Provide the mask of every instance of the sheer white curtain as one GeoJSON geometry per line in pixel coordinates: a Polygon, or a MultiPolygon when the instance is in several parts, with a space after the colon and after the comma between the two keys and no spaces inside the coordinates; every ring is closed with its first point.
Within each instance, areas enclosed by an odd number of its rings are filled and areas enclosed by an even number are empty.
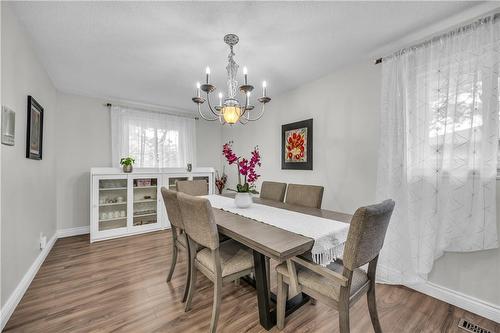
{"type": "Polygon", "coordinates": [[[116,106],[112,106],[111,112],[112,151],[113,165],[119,166],[120,157],[131,156],[136,160],[135,167],[150,167],[154,168],[175,167],[185,167],[189,162],[196,166],[195,155],[195,144],[196,140],[195,131],[195,120],[185,117],[174,116],[159,112],[152,112],[142,111],[116,106]]]}
{"type": "Polygon", "coordinates": [[[378,199],[392,198],[397,202],[379,262],[379,277],[389,283],[413,283],[426,280],[435,260],[446,251],[466,252],[498,247],[496,224],[496,182],[499,123],[499,80],[500,24],[491,16],[419,46],[401,51],[383,61],[382,78],[381,135],[377,188],[378,199]]]}

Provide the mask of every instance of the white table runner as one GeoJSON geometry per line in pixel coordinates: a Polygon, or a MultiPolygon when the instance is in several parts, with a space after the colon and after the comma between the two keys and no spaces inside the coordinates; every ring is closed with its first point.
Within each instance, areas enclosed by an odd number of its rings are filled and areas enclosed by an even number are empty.
{"type": "Polygon", "coordinates": [[[326,265],[342,255],[344,246],[349,228],[349,224],[342,222],[278,208],[254,203],[251,207],[243,209],[237,208],[234,203],[234,199],[225,197],[218,195],[209,195],[205,196],[210,202],[212,207],[220,209],[262,222],[292,232],[314,239],[314,244],[311,252],[315,262],[322,265],[326,265]]]}

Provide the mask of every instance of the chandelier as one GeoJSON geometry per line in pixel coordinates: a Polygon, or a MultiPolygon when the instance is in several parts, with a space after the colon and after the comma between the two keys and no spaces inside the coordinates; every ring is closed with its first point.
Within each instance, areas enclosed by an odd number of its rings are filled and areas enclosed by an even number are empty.
{"type": "Polygon", "coordinates": [[[272,100],[266,95],[267,85],[265,80],[262,84],[262,96],[256,100],[261,103],[261,111],[256,115],[252,112],[255,108],[250,102],[250,96],[255,86],[248,84],[248,72],[246,67],[243,68],[244,84],[238,87],[238,83],[236,79],[239,66],[234,59],[235,54],[232,47],[237,44],[239,40],[238,36],[234,34],[227,34],[224,38],[224,42],[229,45],[230,49],[228,57],[228,64],[226,67],[228,79],[227,80],[227,96],[225,97],[221,91],[218,95],[220,104],[213,106],[210,98],[211,93],[215,92],[216,87],[210,83],[210,68],[206,67],[206,82],[203,84],[197,83],[196,97],[192,97],[192,101],[197,104],[198,111],[201,117],[206,120],[211,121],[219,120],[223,124],[234,124],[238,122],[243,124],[260,119],[264,113],[265,105],[272,100]],[[208,108],[211,113],[207,116],[202,113],[201,107],[207,101],[208,108]],[[237,96],[238,88],[245,102],[240,102],[237,96]],[[206,97],[201,97],[201,90],[205,93],[206,97]]]}

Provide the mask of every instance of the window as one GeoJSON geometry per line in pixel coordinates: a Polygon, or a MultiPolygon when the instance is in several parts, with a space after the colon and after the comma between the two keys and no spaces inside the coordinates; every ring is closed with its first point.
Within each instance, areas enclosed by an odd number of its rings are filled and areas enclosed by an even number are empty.
{"type": "Polygon", "coordinates": [[[111,110],[113,163],[116,167],[121,157],[128,156],[134,157],[136,161],[135,166],[145,168],[183,167],[190,163],[195,164],[195,126],[194,119],[169,115],[164,113],[133,110],[114,106],[111,110]]]}

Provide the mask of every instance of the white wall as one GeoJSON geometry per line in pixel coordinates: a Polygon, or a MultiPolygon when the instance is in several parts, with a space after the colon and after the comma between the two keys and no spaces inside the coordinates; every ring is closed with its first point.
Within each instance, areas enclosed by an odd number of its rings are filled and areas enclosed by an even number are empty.
{"type": "MultiPolygon", "coordinates": [[[[323,208],[352,213],[357,207],[375,202],[375,193],[377,169],[377,157],[379,137],[379,113],[381,82],[381,66],[376,66],[367,58],[364,63],[345,68],[280,96],[276,96],[268,106],[265,116],[257,122],[243,126],[227,127],[223,128],[223,143],[233,139],[236,154],[247,154],[254,145],[259,145],[262,153],[262,180],[272,180],[294,183],[316,184],[325,186],[323,208]],[[289,170],[281,170],[281,124],[314,118],[314,171],[289,170]]],[[[448,253],[436,262],[434,268],[429,277],[430,282],[493,304],[500,307],[500,291],[498,279],[500,275],[500,249],[470,253],[448,253]]],[[[228,172],[230,185],[234,186],[236,171],[232,167],[228,172]]],[[[498,191],[497,207],[500,207],[500,185],[498,191]]],[[[500,231],[500,209],[499,211],[498,227],[500,231]]]]}
{"type": "MultiPolygon", "coordinates": [[[[109,101],[58,92],[57,97],[57,158],[57,223],[58,229],[69,229],[89,225],[89,172],[91,167],[108,167],[112,164],[111,155],[110,114],[108,108],[103,105],[109,101]]],[[[197,166],[220,167],[221,141],[221,129],[219,123],[210,123],[199,119],[196,123],[196,152],[197,166]]]]}
{"type": "Polygon", "coordinates": [[[50,239],[56,232],[56,208],[55,163],[56,143],[55,139],[56,101],[56,91],[44,69],[35,56],[28,37],[20,27],[9,7],[2,1],[1,30],[1,75],[2,103],[16,111],[16,137],[15,146],[11,147],[2,145],[1,185],[1,218],[2,222],[1,257],[2,270],[1,287],[2,291],[1,300],[2,307],[10,295],[40,252],[39,245],[40,231],[50,239]],[[43,153],[43,160],[38,161],[25,158],[27,98],[31,94],[44,108],[43,153]]]}
{"type": "MultiPolygon", "coordinates": [[[[323,207],[346,212],[353,212],[358,206],[374,202],[375,195],[376,170],[377,162],[376,157],[378,146],[378,114],[380,94],[380,86],[378,82],[380,75],[380,67],[367,63],[344,69],[302,86],[298,89],[279,96],[272,96],[273,100],[267,106],[265,115],[259,121],[242,126],[227,127],[223,128],[223,142],[233,140],[235,153],[248,155],[252,146],[259,145],[262,157],[261,180],[277,180],[291,183],[324,185],[326,189],[324,194],[323,207]],[[281,124],[313,118],[314,147],[313,148],[314,170],[281,170],[281,124]]],[[[233,187],[236,172],[234,168],[226,167],[230,182],[233,187]]]]}
{"type": "Polygon", "coordinates": [[[65,229],[89,225],[89,215],[90,199],[89,181],[90,167],[111,167],[111,146],[110,123],[110,113],[103,100],[62,93],[57,93],[57,110],[58,116],[56,121],[57,155],[57,229],[65,229]]]}
{"type": "Polygon", "coordinates": [[[200,118],[196,122],[196,144],[197,166],[202,167],[213,167],[220,171],[221,170],[222,142],[222,125],[217,121],[209,122],[200,118]]]}

